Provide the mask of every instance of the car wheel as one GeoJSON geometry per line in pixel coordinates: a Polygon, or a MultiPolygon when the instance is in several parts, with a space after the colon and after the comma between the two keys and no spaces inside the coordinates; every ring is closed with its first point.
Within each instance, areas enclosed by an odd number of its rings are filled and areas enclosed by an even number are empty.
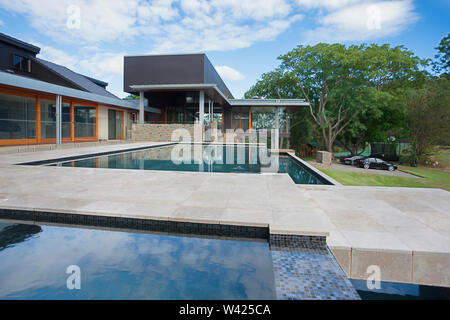
{"type": "Polygon", "coordinates": [[[369,169],[370,165],[369,167],[369,164],[364,164],[364,169],[369,169]]]}
{"type": "Polygon", "coordinates": [[[388,169],[390,171],[394,171],[394,167],[393,166],[389,166],[388,169]]]}

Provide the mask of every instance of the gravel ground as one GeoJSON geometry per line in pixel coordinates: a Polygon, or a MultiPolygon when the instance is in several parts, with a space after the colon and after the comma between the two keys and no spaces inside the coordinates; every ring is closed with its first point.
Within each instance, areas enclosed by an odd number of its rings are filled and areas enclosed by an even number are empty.
{"type": "MultiPolygon", "coordinates": [[[[339,164],[340,163],[332,163],[331,166],[331,170],[337,170],[351,172],[363,173],[376,174],[391,176],[407,177],[414,178],[419,178],[419,177],[408,173],[397,170],[391,172],[387,170],[368,169],[360,168],[355,166],[339,164]]],[[[309,162],[312,166],[316,163],[313,161],[309,161],[309,162]]]]}

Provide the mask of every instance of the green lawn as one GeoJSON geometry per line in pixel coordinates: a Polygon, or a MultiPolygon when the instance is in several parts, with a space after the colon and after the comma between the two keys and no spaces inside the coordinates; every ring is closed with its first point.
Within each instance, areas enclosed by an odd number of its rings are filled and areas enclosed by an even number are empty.
{"type": "Polygon", "coordinates": [[[425,178],[418,178],[398,177],[374,174],[366,173],[347,172],[343,171],[324,169],[319,169],[323,172],[344,185],[359,186],[379,186],[402,187],[436,188],[440,188],[445,190],[450,191],[450,173],[443,172],[442,170],[422,167],[418,167],[398,166],[401,170],[424,177],[425,178]]]}

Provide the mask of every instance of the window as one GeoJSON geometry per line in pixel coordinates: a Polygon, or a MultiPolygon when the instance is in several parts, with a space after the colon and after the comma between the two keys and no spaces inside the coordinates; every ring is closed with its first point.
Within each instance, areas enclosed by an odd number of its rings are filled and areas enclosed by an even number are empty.
{"type": "MultiPolygon", "coordinates": [[[[254,107],[256,108],[252,108],[252,129],[275,129],[276,125],[275,120],[276,119],[275,115],[276,109],[270,108],[260,108],[254,107]]],[[[288,126],[289,116],[287,110],[280,108],[278,109],[279,119],[279,128],[280,132],[287,132],[288,126]]]]}
{"type": "Polygon", "coordinates": [[[27,72],[31,72],[31,60],[27,58],[17,55],[13,55],[13,64],[14,68],[18,70],[27,72]]]}
{"type": "Polygon", "coordinates": [[[0,94],[0,140],[9,139],[36,139],[36,99],[25,97],[6,94],[0,94]]]}
{"type": "Polygon", "coordinates": [[[243,108],[234,108],[232,111],[232,129],[238,129],[240,128],[244,130],[244,131],[248,130],[249,126],[249,108],[241,107],[243,108]]]}
{"type": "MultiPolygon", "coordinates": [[[[52,139],[56,138],[56,101],[50,100],[40,100],[41,112],[41,139],[52,139]]],[[[71,138],[71,124],[70,103],[62,103],[62,113],[61,117],[62,125],[61,129],[63,138],[71,138]]]]}
{"type": "Polygon", "coordinates": [[[96,108],[92,106],[79,105],[75,104],[74,107],[74,124],[75,138],[96,137],[96,108]]]}

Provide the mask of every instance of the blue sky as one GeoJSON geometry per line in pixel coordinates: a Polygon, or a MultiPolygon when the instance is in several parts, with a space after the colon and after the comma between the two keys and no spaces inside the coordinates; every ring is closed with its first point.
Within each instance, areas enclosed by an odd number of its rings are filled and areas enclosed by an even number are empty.
{"type": "Polygon", "coordinates": [[[262,73],[270,71],[278,65],[277,57],[300,44],[314,44],[320,42],[352,44],[357,43],[389,43],[393,45],[403,45],[422,58],[433,58],[437,44],[450,30],[450,0],[398,0],[394,1],[360,0],[159,0],[152,1],[133,0],[14,0],[0,0],[0,31],[41,47],[40,57],[66,66],[78,72],[109,82],[109,90],[123,98],[123,55],[205,52],[217,69],[236,98],[240,98],[257,80],[262,73]]]}

